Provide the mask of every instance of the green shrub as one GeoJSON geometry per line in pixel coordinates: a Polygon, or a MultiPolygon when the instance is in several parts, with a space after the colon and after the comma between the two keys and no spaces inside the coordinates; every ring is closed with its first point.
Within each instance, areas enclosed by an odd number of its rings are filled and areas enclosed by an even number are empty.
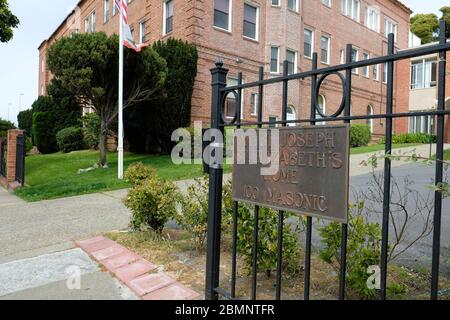
{"type": "Polygon", "coordinates": [[[133,230],[139,230],[148,227],[160,234],[161,234],[165,225],[170,219],[174,218],[177,212],[176,206],[178,199],[178,192],[174,183],[162,180],[156,177],[144,180],[143,182],[134,186],[129,192],[125,200],[125,204],[132,212],[132,216],[130,226],[133,230]]]}
{"type": "Polygon", "coordinates": [[[11,122],[7,120],[0,118],[0,137],[6,137],[7,135],[8,130],[13,129],[15,128],[14,124],[11,122]]]}
{"type": "MultiPolygon", "coordinates": [[[[269,208],[259,207],[259,214],[258,252],[257,259],[257,271],[266,273],[269,277],[272,271],[276,269],[277,262],[278,242],[278,212],[269,208]]],[[[238,228],[237,251],[244,259],[246,269],[251,272],[253,263],[253,244],[254,222],[254,207],[249,205],[240,204],[238,208],[238,228]]],[[[299,226],[295,226],[285,221],[283,232],[283,262],[282,269],[289,274],[296,274],[299,270],[299,260],[300,248],[296,231],[299,226]]],[[[231,195],[231,182],[224,187],[224,208],[226,212],[225,218],[228,225],[232,225],[233,213],[233,201],[231,195]]],[[[288,219],[291,215],[285,212],[285,219],[288,219]]]]}
{"type": "Polygon", "coordinates": [[[56,135],[56,138],[59,150],[65,153],[68,153],[73,151],[82,150],[84,145],[83,144],[83,137],[82,133],[81,128],[77,127],[69,127],[59,131],[56,135]]]}
{"type": "Polygon", "coordinates": [[[38,149],[42,154],[54,153],[57,149],[56,139],[52,124],[53,122],[53,115],[49,112],[34,112],[33,115],[33,119],[32,132],[34,141],[38,149]]]}
{"type": "Polygon", "coordinates": [[[30,136],[26,136],[25,141],[25,147],[26,153],[28,153],[32,150],[33,146],[32,140],[30,136]]]}
{"type": "Polygon", "coordinates": [[[82,119],[83,128],[82,129],[84,143],[88,148],[92,150],[96,150],[99,144],[100,126],[101,122],[99,116],[95,113],[90,113],[85,115],[82,119]]]}
{"type": "MultiPolygon", "coordinates": [[[[347,267],[347,277],[346,279],[348,286],[361,296],[365,298],[374,298],[377,294],[376,290],[367,288],[367,282],[369,275],[367,272],[369,266],[379,265],[380,261],[381,235],[381,228],[379,224],[368,221],[368,217],[362,214],[364,203],[360,202],[357,206],[351,204],[348,219],[347,267]],[[357,210],[356,214],[351,213],[353,210],[357,210]]],[[[333,222],[319,229],[323,248],[321,249],[319,254],[320,258],[330,264],[337,270],[340,264],[341,244],[341,232],[342,228],[340,223],[333,222]]]]}
{"type": "MultiPolygon", "coordinates": [[[[392,136],[392,143],[395,144],[400,144],[415,143],[422,144],[431,143],[429,142],[435,143],[436,141],[436,137],[437,136],[424,133],[409,133],[405,134],[396,134],[392,136]]],[[[386,139],[382,138],[380,141],[380,144],[385,144],[386,139]]]]}
{"type": "Polygon", "coordinates": [[[124,176],[125,180],[129,182],[133,185],[137,185],[142,183],[143,182],[148,179],[154,178],[157,177],[156,172],[153,168],[149,166],[145,166],[142,162],[138,162],[130,165],[125,172],[124,176]]]}
{"type": "Polygon", "coordinates": [[[31,109],[27,110],[25,110],[20,112],[17,117],[19,129],[24,130],[25,134],[27,135],[31,135],[32,125],[32,119],[33,113],[31,109]]]}
{"type": "Polygon", "coordinates": [[[350,133],[350,146],[352,147],[356,147],[367,146],[371,140],[372,136],[370,129],[370,126],[369,126],[365,124],[354,124],[351,126],[350,133]]]}

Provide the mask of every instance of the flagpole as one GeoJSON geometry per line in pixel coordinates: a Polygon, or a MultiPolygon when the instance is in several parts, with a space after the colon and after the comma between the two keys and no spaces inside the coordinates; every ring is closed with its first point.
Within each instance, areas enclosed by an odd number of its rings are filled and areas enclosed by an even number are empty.
{"type": "Polygon", "coordinates": [[[124,1],[120,0],[120,12],[119,33],[120,37],[119,50],[119,69],[118,102],[118,163],[118,179],[123,180],[123,163],[124,157],[123,140],[124,136],[123,131],[123,82],[124,60],[123,35],[123,2],[124,1]]]}

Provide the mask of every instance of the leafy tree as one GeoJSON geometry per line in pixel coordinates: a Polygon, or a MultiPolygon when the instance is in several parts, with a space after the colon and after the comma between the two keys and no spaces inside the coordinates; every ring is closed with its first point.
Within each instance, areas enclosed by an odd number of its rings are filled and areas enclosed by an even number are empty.
{"type": "Polygon", "coordinates": [[[439,24],[438,17],[434,14],[417,14],[410,18],[411,26],[411,31],[421,39],[423,44],[429,43],[435,40],[436,33],[437,33],[439,28],[439,24]]]}
{"type": "Polygon", "coordinates": [[[446,38],[450,38],[450,6],[445,6],[441,8],[440,9],[441,13],[442,11],[442,15],[441,19],[445,21],[446,23],[447,28],[446,31],[446,38]]]}
{"type": "Polygon", "coordinates": [[[167,154],[172,149],[173,143],[171,140],[171,135],[174,130],[183,127],[187,127],[190,125],[191,103],[194,84],[197,73],[197,68],[198,54],[195,46],[181,40],[173,39],[169,39],[165,42],[159,41],[154,43],[152,47],[157,53],[167,61],[168,71],[167,79],[164,91],[158,98],[151,102],[152,108],[148,108],[148,103],[144,103],[131,110],[125,115],[125,119],[127,138],[133,151],[138,152],[161,151],[167,154]],[[145,145],[141,141],[146,141],[145,145]]]}
{"type": "Polygon", "coordinates": [[[13,123],[7,120],[0,118],[0,137],[6,137],[7,135],[7,131],[11,129],[14,129],[15,127],[13,123]]]}
{"type": "MultiPolygon", "coordinates": [[[[108,36],[102,33],[76,34],[71,37],[63,38],[53,44],[48,53],[48,65],[55,78],[61,82],[62,87],[73,95],[78,97],[82,102],[91,102],[101,120],[99,145],[100,153],[99,165],[103,166],[107,165],[106,142],[109,125],[117,118],[118,110],[118,52],[119,40],[116,35],[108,36]]],[[[124,110],[141,102],[148,101],[158,93],[163,86],[167,75],[167,68],[165,60],[158,55],[152,48],[146,48],[139,53],[126,49],[124,59],[125,63],[124,76],[124,110]]]]}
{"type": "Polygon", "coordinates": [[[43,154],[47,154],[55,152],[57,149],[56,139],[56,135],[53,127],[52,126],[53,120],[54,118],[51,112],[34,112],[33,117],[32,132],[34,141],[39,151],[43,154]]]}
{"type": "Polygon", "coordinates": [[[32,122],[32,115],[33,113],[31,109],[30,109],[19,112],[17,117],[19,129],[24,130],[27,135],[29,135],[31,134],[32,122]]]}
{"type": "Polygon", "coordinates": [[[47,91],[48,95],[52,98],[53,107],[51,111],[53,113],[55,120],[55,133],[65,128],[74,126],[78,126],[80,122],[82,110],[80,105],[75,96],[65,89],[62,85],[61,81],[54,78],[47,87],[47,91]]]}
{"type": "Polygon", "coordinates": [[[0,0],[0,42],[7,43],[12,39],[13,35],[13,29],[18,27],[19,23],[19,19],[9,10],[9,5],[7,0],[0,0]]]}

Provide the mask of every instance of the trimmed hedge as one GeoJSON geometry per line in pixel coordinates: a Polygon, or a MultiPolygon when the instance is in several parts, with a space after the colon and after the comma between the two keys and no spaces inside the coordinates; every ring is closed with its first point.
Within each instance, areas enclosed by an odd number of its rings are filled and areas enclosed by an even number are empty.
{"type": "Polygon", "coordinates": [[[351,126],[350,133],[350,146],[352,147],[356,147],[367,146],[371,140],[372,136],[371,131],[369,126],[365,124],[354,124],[351,126]]]}
{"type": "Polygon", "coordinates": [[[80,127],[69,127],[59,131],[56,135],[56,138],[59,150],[66,153],[83,149],[83,135],[80,127]]]}
{"type": "Polygon", "coordinates": [[[34,141],[39,151],[43,154],[47,154],[55,152],[57,149],[57,145],[55,135],[53,128],[53,122],[54,120],[52,114],[49,112],[33,112],[33,117],[32,132],[34,141]]]}
{"type": "MultiPolygon", "coordinates": [[[[420,143],[424,144],[429,143],[435,143],[436,141],[436,137],[437,136],[424,133],[409,133],[405,134],[396,134],[392,136],[392,143],[395,144],[420,143]]],[[[384,144],[385,142],[385,138],[380,139],[380,144],[384,144]]]]}

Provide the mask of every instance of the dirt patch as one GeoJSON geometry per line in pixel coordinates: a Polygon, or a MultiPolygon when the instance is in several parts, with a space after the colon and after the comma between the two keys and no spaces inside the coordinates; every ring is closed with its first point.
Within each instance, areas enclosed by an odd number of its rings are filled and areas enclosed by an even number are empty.
{"type": "MultiPolygon", "coordinates": [[[[192,288],[204,296],[206,253],[196,251],[191,242],[187,232],[173,229],[166,229],[161,237],[149,231],[143,232],[115,232],[106,234],[106,236],[140,255],[149,261],[159,266],[159,269],[183,284],[192,288]]],[[[388,269],[388,298],[401,300],[406,299],[429,299],[430,281],[430,274],[391,264],[388,269]]],[[[336,272],[330,265],[319,259],[317,255],[313,253],[311,267],[311,278],[310,299],[337,299],[339,286],[336,272]]],[[[282,300],[302,300],[304,287],[304,270],[300,267],[300,273],[293,275],[283,274],[282,283],[282,300]]],[[[249,299],[251,291],[251,276],[247,270],[242,259],[238,256],[236,291],[238,299],[249,299]]],[[[231,268],[231,248],[229,240],[225,239],[222,244],[221,261],[221,287],[228,291],[230,290],[231,268]]],[[[257,289],[257,299],[274,299],[276,278],[274,272],[269,276],[264,273],[258,274],[257,289]]],[[[450,281],[441,276],[440,285],[442,289],[441,299],[450,299],[450,281]]],[[[349,288],[347,292],[347,299],[362,299],[358,294],[349,288]]],[[[303,257],[299,262],[300,266],[304,265],[303,257]]],[[[303,251],[300,256],[304,257],[303,251]]]]}

